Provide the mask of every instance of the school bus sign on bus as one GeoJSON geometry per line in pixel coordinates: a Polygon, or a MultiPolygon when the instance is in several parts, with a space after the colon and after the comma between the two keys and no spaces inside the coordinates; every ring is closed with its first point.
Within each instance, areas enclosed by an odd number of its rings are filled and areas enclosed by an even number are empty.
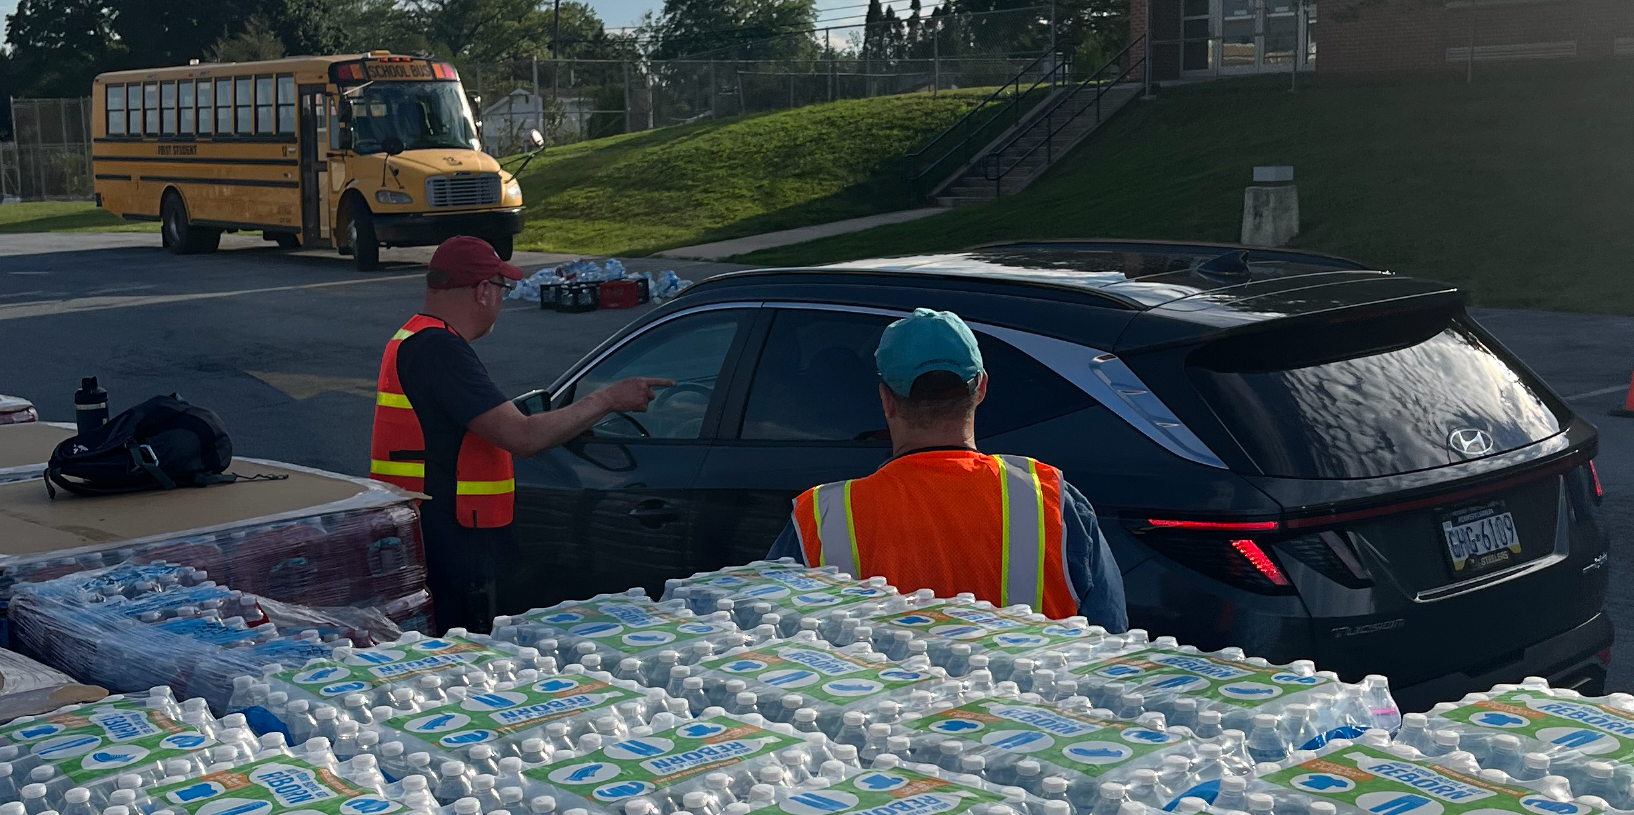
{"type": "Polygon", "coordinates": [[[503,259],[511,256],[513,236],[522,230],[522,196],[516,180],[480,149],[477,130],[456,70],[446,63],[373,51],[366,55],[293,58],[263,62],[199,65],[108,73],[97,77],[93,93],[94,179],[98,204],[126,220],[160,221],[163,244],[177,254],[214,251],[224,230],[258,231],[285,247],[332,248],[353,256],[360,270],[376,268],[381,246],[433,245],[453,235],[474,235],[488,240],[503,259]]]}

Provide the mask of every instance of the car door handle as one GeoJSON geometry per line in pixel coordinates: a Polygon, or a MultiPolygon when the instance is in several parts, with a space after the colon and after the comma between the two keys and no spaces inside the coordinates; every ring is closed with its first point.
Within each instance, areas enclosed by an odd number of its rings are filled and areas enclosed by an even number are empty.
{"type": "Polygon", "coordinates": [[[653,499],[649,499],[641,502],[628,512],[628,516],[635,519],[648,528],[654,528],[677,521],[679,517],[678,510],[664,501],[653,499]]]}

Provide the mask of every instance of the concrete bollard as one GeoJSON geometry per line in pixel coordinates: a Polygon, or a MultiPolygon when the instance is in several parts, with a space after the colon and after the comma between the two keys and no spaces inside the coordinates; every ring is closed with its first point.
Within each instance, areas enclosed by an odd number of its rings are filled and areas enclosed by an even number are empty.
{"type": "Polygon", "coordinates": [[[1255,186],[1247,187],[1245,192],[1241,239],[1241,244],[1253,246],[1286,246],[1300,230],[1298,190],[1293,184],[1293,167],[1256,167],[1254,171],[1255,186]]]}

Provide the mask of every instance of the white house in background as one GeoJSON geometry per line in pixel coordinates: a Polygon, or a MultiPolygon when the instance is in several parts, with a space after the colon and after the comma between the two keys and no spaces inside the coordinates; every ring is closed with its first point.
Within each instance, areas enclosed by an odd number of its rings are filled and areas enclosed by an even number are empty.
{"type": "MultiPolygon", "coordinates": [[[[535,94],[528,90],[519,88],[484,109],[481,115],[481,137],[486,151],[498,155],[514,154],[523,148],[528,131],[535,128],[544,129],[543,124],[548,117],[542,115],[551,98],[535,94]]],[[[554,142],[565,136],[582,139],[594,108],[593,100],[581,96],[565,94],[557,98],[564,110],[558,133],[546,135],[554,142]]]]}

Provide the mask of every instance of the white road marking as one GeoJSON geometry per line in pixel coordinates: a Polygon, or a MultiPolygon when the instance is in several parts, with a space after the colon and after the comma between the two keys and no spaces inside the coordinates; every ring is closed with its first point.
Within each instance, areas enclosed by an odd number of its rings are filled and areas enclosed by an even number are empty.
{"type": "Polygon", "coordinates": [[[1567,401],[1573,401],[1623,392],[1631,386],[1619,385],[1610,387],[1597,390],[1564,397],[1567,401]]]}
{"type": "Polygon", "coordinates": [[[168,295],[128,296],[98,296],[0,305],[0,321],[52,315],[175,303],[268,293],[423,278],[423,273],[409,274],[308,284],[229,291],[168,295]]]}

